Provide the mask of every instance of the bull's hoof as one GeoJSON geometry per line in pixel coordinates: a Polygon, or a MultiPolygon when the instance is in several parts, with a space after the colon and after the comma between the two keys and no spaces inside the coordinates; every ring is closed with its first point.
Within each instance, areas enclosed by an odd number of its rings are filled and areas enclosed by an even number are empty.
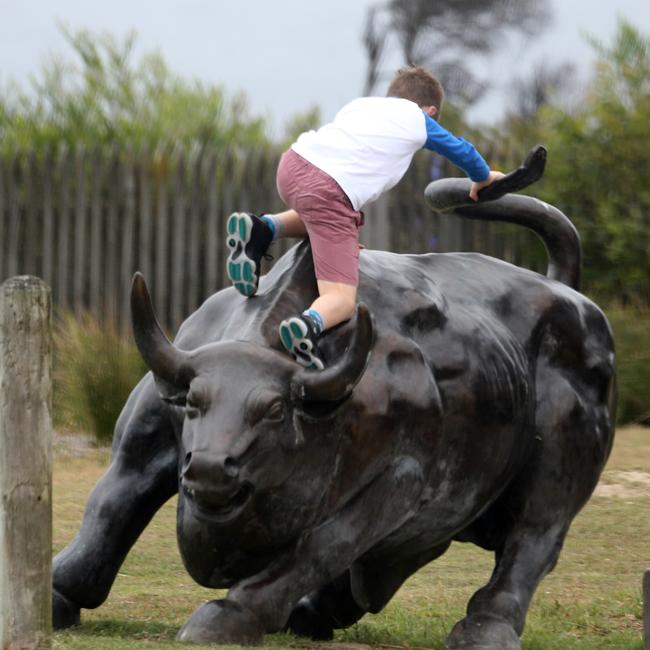
{"type": "Polygon", "coordinates": [[[55,589],[53,589],[52,598],[52,623],[55,630],[68,628],[80,624],[80,608],[71,601],[61,594],[55,589]]]}
{"type": "Polygon", "coordinates": [[[504,619],[483,614],[471,616],[460,621],[455,625],[447,640],[446,650],[521,650],[521,641],[511,625],[504,619]]]}
{"type": "Polygon", "coordinates": [[[332,625],[314,609],[308,598],[303,598],[294,609],[291,614],[287,625],[287,629],[299,636],[307,637],[313,640],[324,641],[332,640],[334,635],[332,625]]]}
{"type": "Polygon", "coordinates": [[[187,622],[178,633],[177,640],[192,643],[234,645],[260,645],[263,641],[264,629],[256,616],[248,609],[233,601],[227,600],[214,600],[205,604],[195,611],[187,622]]]}

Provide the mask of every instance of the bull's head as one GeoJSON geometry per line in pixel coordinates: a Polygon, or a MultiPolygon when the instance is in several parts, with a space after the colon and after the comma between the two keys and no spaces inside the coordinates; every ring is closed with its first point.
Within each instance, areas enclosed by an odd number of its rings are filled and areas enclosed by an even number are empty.
{"type": "Polygon", "coordinates": [[[131,299],[134,336],[141,355],[153,373],[162,398],[179,411],[184,409],[180,467],[180,496],[190,516],[212,531],[254,526],[258,533],[246,532],[251,546],[262,537],[274,545],[286,541],[315,516],[332,475],[337,445],[332,419],[336,418],[365,370],[373,340],[372,322],[367,307],[360,305],[350,343],[338,363],[321,372],[302,369],[286,353],[250,342],[230,341],[211,343],[190,351],[181,350],[167,339],[157,321],[143,276],[136,274],[133,281],[131,299]]]}

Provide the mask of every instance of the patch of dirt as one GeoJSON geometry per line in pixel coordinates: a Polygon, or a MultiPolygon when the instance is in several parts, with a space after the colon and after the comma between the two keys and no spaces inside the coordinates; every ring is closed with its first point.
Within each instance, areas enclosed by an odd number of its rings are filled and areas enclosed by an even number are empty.
{"type": "Polygon", "coordinates": [[[650,473],[634,470],[628,471],[611,471],[605,472],[594,492],[594,496],[610,498],[650,498],[650,473]]]}

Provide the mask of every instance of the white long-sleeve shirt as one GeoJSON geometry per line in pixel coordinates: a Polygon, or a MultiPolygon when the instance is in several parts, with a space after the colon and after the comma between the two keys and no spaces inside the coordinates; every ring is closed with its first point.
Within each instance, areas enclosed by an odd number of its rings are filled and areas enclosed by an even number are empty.
{"type": "Polygon", "coordinates": [[[395,186],[406,172],[416,151],[425,148],[438,152],[465,171],[472,180],[482,181],[489,175],[489,167],[472,144],[452,134],[423,112],[417,104],[409,100],[392,97],[365,97],[353,100],[338,112],[333,122],[311,131],[301,134],[292,147],[295,152],[335,179],[348,197],[356,210],[373,201],[386,191],[395,186]]]}

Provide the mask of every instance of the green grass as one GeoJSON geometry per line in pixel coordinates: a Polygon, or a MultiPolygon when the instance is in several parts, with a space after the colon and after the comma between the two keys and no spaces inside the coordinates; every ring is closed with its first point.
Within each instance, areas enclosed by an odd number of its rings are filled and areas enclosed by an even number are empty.
{"type": "MultiPolygon", "coordinates": [[[[650,429],[632,427],[620,430],[602,483],[602,496],[595,496],[574,522],[555,571],[541,583],[531,606],[523,641],[525,650],[642,650],[641,576],[650,563],[650,482],[650,429]]],[[[184,571],[175,543],[175,501],[170,501],[158,514],[129,555],[106,603],[95,611],[82,611],[82,625],[75,629],[55,634],[55,649],[123,649],[142,648],[161,650],[188,646],[174,642],[175,633],[197,607],[220,594],[197,586],[184,571]]],[[[358,625],[337,633],[336,644],[342,648],[443,648],[445,637],[455,622],[461,618],[470,595],[487,581],[493,564],[490,554],[467,544],[456,544],[442,557],[412,576],[380,615],[366,615],[358,625]]],[[[76,534],[89,490],[102,473],[109,458],[106,450],[90,449],[76,457],[59,451],[55,464],[54,543],[58,551],[76,534]]],[[[266,648],[314,648],[314,644],[285,635],[270,635],[266,639],[266,648]]]]}

